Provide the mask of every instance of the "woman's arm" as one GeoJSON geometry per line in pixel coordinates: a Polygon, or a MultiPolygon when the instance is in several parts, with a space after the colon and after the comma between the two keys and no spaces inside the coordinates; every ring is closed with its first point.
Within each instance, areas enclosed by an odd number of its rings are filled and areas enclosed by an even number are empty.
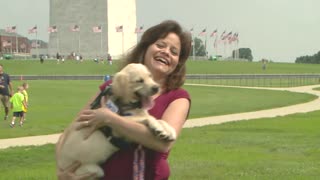
{"type": "Polygon", "coordinates": [[[9,93],[10,97],[12,97],[14,93],[12,83],[10,81],[8,85],[9,89],[9,93]]]}
{"type": "MultiPolygon", "coordinates": [[[[100,108],[96,110],[87,110],[83,112],[80,116],[78,120],[81,121],[88,121],[93,131],[98,128],[104,125],[109,126],[116,131],[121,135],[133,141],[151,149],[161,152],[165,152],[169,151],[173,144],[173,142],[167,142],[159,139],[154,135],[151,132],[145,125],[131,121],[117,114],[112,112],[106,108],[100,108]]],[[[190,105],[189,99],[181,98],[172,102],[165,111],[161,119],[165,121],[175,129],[178,136],[187,117],[190,105]]]]}

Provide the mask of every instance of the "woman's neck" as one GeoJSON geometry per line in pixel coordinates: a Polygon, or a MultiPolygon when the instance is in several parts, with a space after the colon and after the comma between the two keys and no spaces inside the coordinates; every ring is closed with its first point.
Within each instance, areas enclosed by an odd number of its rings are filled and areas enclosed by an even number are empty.
{"type": "Polygon", "coordinates": [[[166,78],[162,78],[164,77],[160,78],[154,77],[154,81],[159,84],[161,90],[164,89],[165,89],[166,78]]]}

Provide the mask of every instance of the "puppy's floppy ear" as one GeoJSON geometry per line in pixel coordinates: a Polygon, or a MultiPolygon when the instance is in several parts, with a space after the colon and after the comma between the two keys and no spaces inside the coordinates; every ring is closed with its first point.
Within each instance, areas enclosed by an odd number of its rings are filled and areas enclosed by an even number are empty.
{"type": "Polygon", "coordinates": [[[124,97],[128,97],[128,91],[129,79],[128,74],[121,72],[117,72],[119,73],[116,73],[112,81],[112,91],[114,95],[119,97],[123,96],[124,97]]]}

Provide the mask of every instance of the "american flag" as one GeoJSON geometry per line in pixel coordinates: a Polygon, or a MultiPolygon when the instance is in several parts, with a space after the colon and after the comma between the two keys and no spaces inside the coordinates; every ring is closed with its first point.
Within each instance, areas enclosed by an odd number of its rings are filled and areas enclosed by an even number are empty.
{"type": "Polygon", "coordinates": [[[123,26],[121,25],[122,26],[117,26],[116,28],[116,32],[123,32],[123,26]]]}
{"type": "Polygon", "coordinates": [[[5,31],[9,33],[15,33],[16,31],[16,26],[10,26],[12,27],[7,27],[5,31]]]}
{"type": "Polygon", "coordinates": [[[34,26],[34,27],[28,30],[28,34],[37,33],[37,26],[34,26]]]}
{"type": "Polygon", "coordinates": [[[53,33],[58,31],[57,27],[55,26],[50,26],[48,29],[48,33],[53,33]]]}
{"type": "Polygon", "coordinates": [[[211,33],[210,37],[214,37],[217,33],[217,29],[215,30],[211,33]]]}
{"type": "Polygon", "coordinates": [[[231,39],[232,42],[237,42],[237,44],[239,40],[238,37],[238,33],[234,33],[233,37],[231,39]]]}
{"type": "Polygon", "coordinates": [[[232,36],[232,31],[231,31],[223,37],[222,40],[226,40],[227,39],[231,36],[232,36]]]}
{"type": "Polygon", "coordinates": [[[137,27],[135,30],[135,33],[142,33],[143,31],[143,26],[139,26],[141,27],[137,27]]]}
{"type": "Polygon", "coordinates": [[[12,45],[11,42],[11,41],[4,40],[3,42],[2,40],[2,47],[7,47],[12,45]]]}
{"type": "Polygon", "coordinates": [[[226,32],[226,30],[224,31],[223,32],[220,36],[220,39],[224,39],[223,38],[226,32]]]}
{"type": "Polygon", "coordinates": [[[199,34],[199,36],[203,36],[206,35],[206,28],[202,30],[199,34]]]}
{"type": "Polygon", "coordinates": [[[94,26],[92,29],[94,33],[101,33],[102,31],[102,27],[100,26],[94,26]]]}
{"type": "Polygon", "coordinates": [[[75,26],[71,27],[71,31],[74,32],[79,32],[80,31],[80,27],[77,25],[73,25],[75,26]]]}

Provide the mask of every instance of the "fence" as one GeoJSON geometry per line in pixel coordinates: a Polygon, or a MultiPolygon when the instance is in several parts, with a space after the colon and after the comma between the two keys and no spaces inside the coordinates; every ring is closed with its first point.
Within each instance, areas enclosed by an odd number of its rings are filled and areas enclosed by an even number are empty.
{"type": "MultiPolygon", "coordinates": [[[[188,74],[186,77],[186,83],[193,83],[210,84],[219,85],[242,86],[247,86],[270,87],[291,87],[298,86],[320,84],[320,74],[188,74]]],[[[61,75],[49,76],[41,75],[43,76],[33,75],[12,75],[11,78],[13,80],[105,80],[105,75],[61,75]]]]}
{"type": "Polygon", "coordinates": [[[268,87],[290,87],[308,85],[319,84],[320,74],[218,74],[220,75],[214,74],[195,74],[191,75],[187,75],[186,82],[191,83],[195,83],[210,84],[219,85],[242,86],[268,87]]]}

